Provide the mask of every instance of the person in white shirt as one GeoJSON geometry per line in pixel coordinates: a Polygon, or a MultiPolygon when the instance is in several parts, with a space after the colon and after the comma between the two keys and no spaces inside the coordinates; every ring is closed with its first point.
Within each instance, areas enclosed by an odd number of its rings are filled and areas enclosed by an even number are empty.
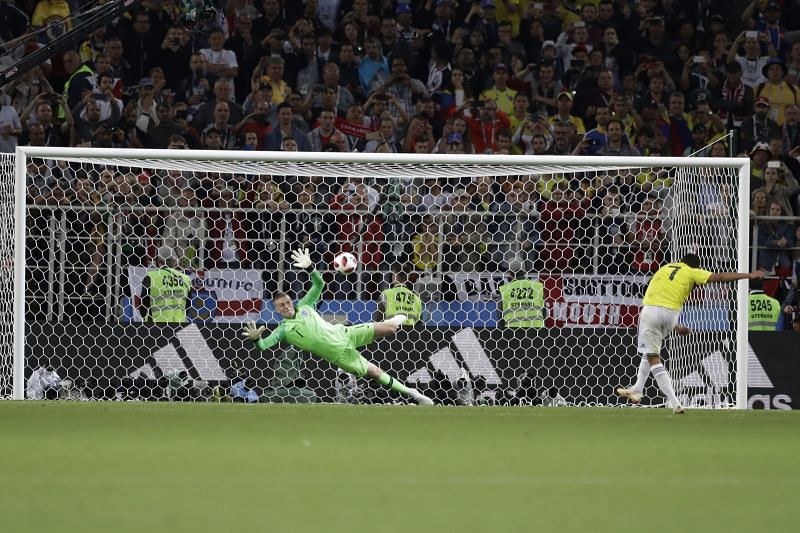
{"type": "Polygon", "coordinates": [[[762,73],[763,68],[771,57],[777,57],[777,52],[771,44],[767,35],[756,31],[743,31],[738,35],[736,39],[732,44],[727,57],[734,58],[742,67],[742,82],[755,90],[759,84],[767,80],[762,73]],[[761,55],[762,49],[761,50],[762,43],[767,45],[768,55],[761,55]],[[738,55],[739,47],[744,42],[744,55],[738,55]]]}
{"type": "Polygon", "coordinates": [[[207,71],[219,78],[227,79],[231,84],[230,99],[234,100],[235,91],[234,80],[239,75],[239,68],[237,59],[235,53],[231,50],[224,49],[223,45],[225,37],[223,31],[219,29],[215,29],[209,34],[208,38],[209,48],[200,49],[200,52],[206,60],[206,65],[207,71]]]}

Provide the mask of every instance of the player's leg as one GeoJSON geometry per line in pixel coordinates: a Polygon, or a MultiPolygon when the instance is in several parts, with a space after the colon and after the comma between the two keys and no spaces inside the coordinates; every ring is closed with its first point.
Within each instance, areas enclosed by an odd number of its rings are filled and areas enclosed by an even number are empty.
{"type": "Polygon", "coordinates": [[[674,391],[673,383],[669,373],[662,363],[660,356],[656,355],[649,355],[648,357],[651,368],[651,373],[658,384],[660,389],[668,399],[673,409],[673,413],[678,414],[682,414],[686,411],[679,402],[674,391]]]}
{"type": "Polygon", "coordinates": [[[638,327],[637,351],[641,356],[637,372],[637,376],[635,384],[628,388],[619,388],[615,390],[618,395],[628,399],[631,403],[638,404],[641,400],[645,384],[650,372],[651,366],[648,359],[648,353],[653,353],[654,346],[660,346],[659,333],[661,329],[655,328],[654,320],[656,319],[653,307],[644,306],[640,312],[638,327]]]}
{"type": "Polygon", "coordinates": [[[406,385],[383,372],[375,365],[366,360],[355,348],[348,348],[336,360],[330,361],[336,366],[359,377],[366,377],[376,381],[386,388],[404,395],[412,399],[421,405],[432,405],[434,402],[416,390],[406,385]]]}
{"type": "Polygon", "coordinates": [[[434,405],[432,400],[415,389],[407,386],[401,382],[395,379],[372,363],[367,363],[367,369],[366,376],[376,381],[386,388],[409,397],[421,405],[434,405]]]}

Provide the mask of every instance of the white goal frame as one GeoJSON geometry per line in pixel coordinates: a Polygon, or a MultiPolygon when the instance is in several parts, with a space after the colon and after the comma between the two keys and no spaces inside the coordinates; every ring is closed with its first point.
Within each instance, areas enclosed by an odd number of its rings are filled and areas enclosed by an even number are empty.
{"type": "MultiPolygon", "coordinates": [[[[545,166],[551,171],[565,171],[661,167],[688,168],[695,167],[732,169],[738,171],[739,184],[738,199],[738,216],[737,269],[740,273],[749,271],[748,234],[750,163],[749,158],[629,157],[580,156],[469,155],[443,154],[398,154],[364,153],[174,150],[43,147],[22,146],[16,148],[15,159],[14,238],[14,289],[13,399],[24,399],[25,339],[25,301],[26,173],[27,163],[31,158],[62,159],[94,158],[111,163],[117,159],[151,162],[170,160],[196,161],[200,162],[231,161],[258,163],[265,165],[264,172],[269,173],[269,163],[328,164],[359,163],[363,164],[456,165],[482,165],[495,172],[500,167],[514,167],[515,171],[524,172],[524,167],[530,167],[532,173],[545,166]]],[[[748,335],[747,319],[748,281],[740,280],[737,284],[736,308],[737,312],[736,395],[735,408],[747,409],[747,369],[748,335]]]]}

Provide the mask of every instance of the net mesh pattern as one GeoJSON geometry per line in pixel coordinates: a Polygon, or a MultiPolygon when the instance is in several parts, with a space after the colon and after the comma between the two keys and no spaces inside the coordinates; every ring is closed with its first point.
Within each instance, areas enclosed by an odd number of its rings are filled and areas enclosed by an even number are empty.
{"type": "MultiPolygon", "coordinates": [[[[568,166],[210,161],[76,158],[28,160],[26,262],[26,394],[31,397],[156,400],[381,403],[405,401],[371,382],[348,375],[321,358],[285,345],[261,352],[239,335],[243,322],[253,320],[274,328],[281,321],[270,299],[279,289],[297,300],[311,287],[308,275],[291,267],[290,250],[307,247],[326,284],[316,308],[327,321],[347,325],[384,320],[395,309],[386,290],[403,283],[421,299],[420,318],[392,335],[359,347],[362,355],[393,376],[427,392],[442,404],[617,405],[613,390],[635,376],[638,307],[649,277],[663,263],[695,251],[712,270],[736,270],[738,170],[733,168],[568,166]],[[542,321],[516,328],[501,300],[501,287],[515,278],[533,280],[542,288],[542,321]],[[176,315],[156,310],[175,307],[157,299],[152,283],[181,283],[176,271],[188,275],[193,288],[176,315]],[[340,251],[352,252],[359,261],[355,273],[344,275],[333,270],[332,258],[340,251]],[[153,281],[165,263],[172,273],[153,281]],[[150,320],[142,321],[150,301],[150,320]]],[[[683,317],[696,331],[687,337],[670,339],[665,347],[678,394],[691,403],[722,407],[735,398],[735,286],[696,289],[683,317]]],[[[4,227],[13,228],[11,191],[2,191],[4,227]]],[[[657,388],[647,387],[645,403],[662,404],[657,388]]],[[[8,388],[11,361],[5,355],[1,382],[8,388]]]]}

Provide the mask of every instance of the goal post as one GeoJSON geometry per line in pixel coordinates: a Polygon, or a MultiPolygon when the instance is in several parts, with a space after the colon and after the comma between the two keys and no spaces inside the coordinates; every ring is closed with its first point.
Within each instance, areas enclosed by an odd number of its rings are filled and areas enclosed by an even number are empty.
{"type": "MultiPolygon", "coordinates": [[[[327,319],[351,324],[380,316],[382,292],[391,285],[394,271],[402,270],[424,303],[419,324],[364,348],[365,354],[402,379],[426,387],[470,387],[468,403],[513,403],[532,404],[617,405],[612,386],[627,383],[635,372],[635,324],[642,291],[656,266],[692,251],[700,254],[706,269],[748,271],[749,160],[744,158],[676,158],[264,152],[20,147],[9,160],[14,172],[13,224],[3,224],[7,240],[13,247],[13,342],[0,364],[0,396],[22,399],[33,370],[53,371],[72,388],[58,396],[133,399],[241,399],[241,390],[262,401],[393,401],[384,394],[336,372],[326,362],[287,350],[260,353],[238,339],[238,327],[246,318],[277,324],[268,296],[279,287],[297,296],[308,283],[283,260],[297,243],[308,245],[328,284],[319,307],[327,319]],[[180,250],[180,267],[190,274],[198,295],[186,324],[142,324],[139,292],[161,249],[180,250]],[[544,327],[508,328],[499,305],[499,286],[522,270],[523,277],[541,282],[545,292],[544,327]],[[339,250],[352,251],[360,261],[357,273],[345,277],[332,272],[330,258],[339,250]]],[[[671,338],[665,350],[679,397],[694,407],[747,407],[747,281],[695,290],[682,319],[696,330],[689,338],[671,338]]],[[[647,387],[654,406],[663,402],[655,388],[647,387]]]]}

